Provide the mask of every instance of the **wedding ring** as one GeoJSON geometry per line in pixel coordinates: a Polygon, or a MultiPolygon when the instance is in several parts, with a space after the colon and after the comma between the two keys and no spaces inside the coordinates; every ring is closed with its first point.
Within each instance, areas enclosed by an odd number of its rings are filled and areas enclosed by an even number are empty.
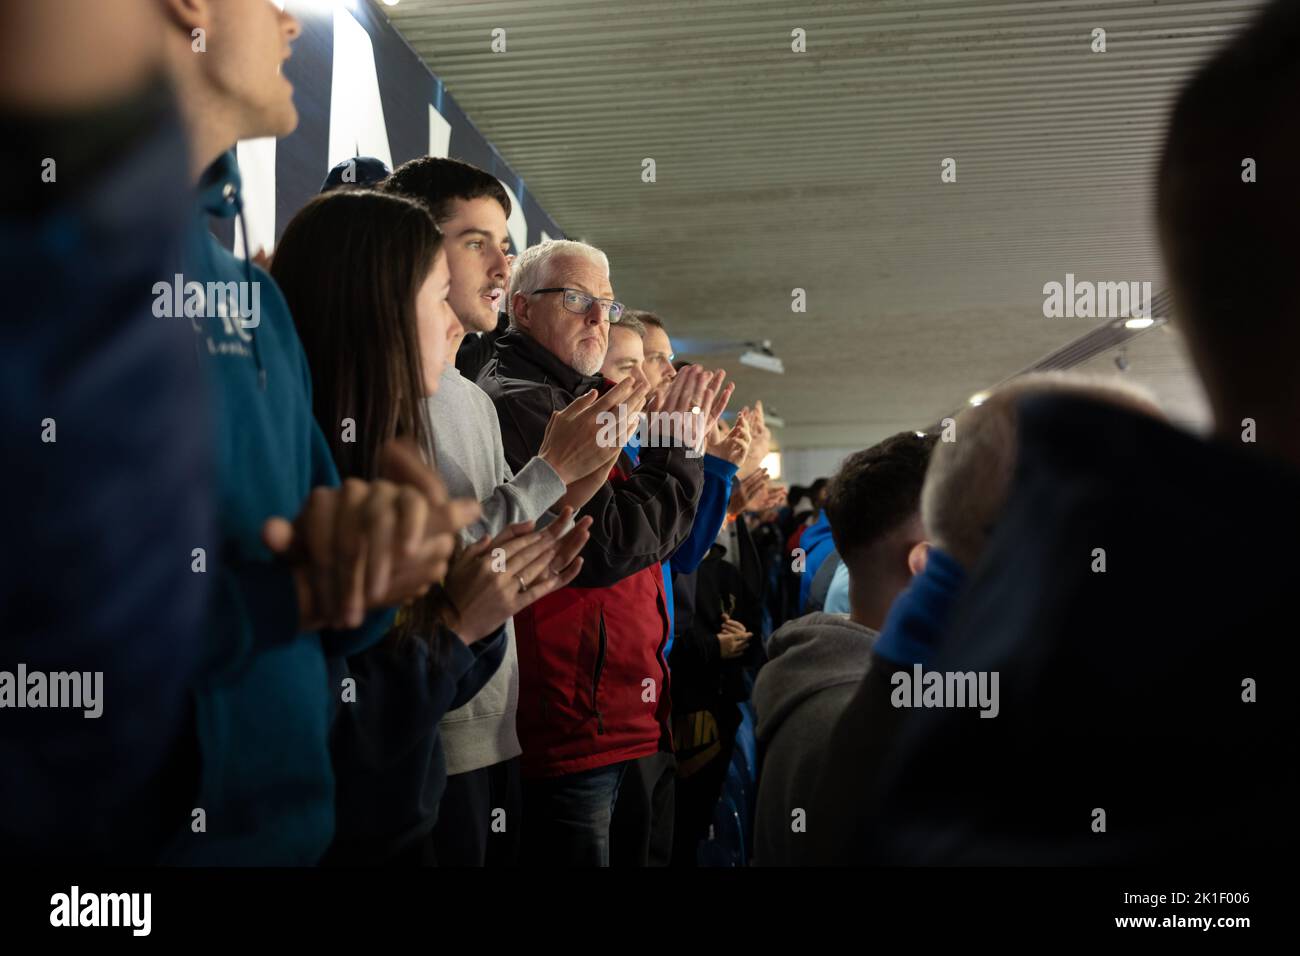
{"type": "Polygon", "coordinates": [[[516,579],[519,584],[519,589],[520,593],[525,592],[528,588],[528,587],[520,575],[516,575],[516,579]]]}

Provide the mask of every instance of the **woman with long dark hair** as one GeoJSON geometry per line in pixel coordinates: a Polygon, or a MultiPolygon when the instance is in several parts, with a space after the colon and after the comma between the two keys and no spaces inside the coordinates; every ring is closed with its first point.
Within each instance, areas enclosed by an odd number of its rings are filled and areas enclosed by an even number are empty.
{"type": "MultiPolygon", "coordinates": [[[[436,728],[444,712],[470,699],[495,672],[505,648],[503,622],[534,600],[568,583],[578,572],[590,518],[562,537],[572,513],[568,508],[547,530],[533,533],[531,524],[515,525],[460,552],[442,586],[400,612],[393,633],[379,645],[336,665],[338,710],[332,741],[336,779],[336,835],[327,863],[432,863],[432,830],[447,775],[436,728]]],[[[428,211],[411,200],[364,190],[325,193],[308,203],[285,229],[271,270],[290,304],[310,369],[314,411],[346,486],[349,477],[375,481],[386,444],[403,438],[426,450],[429,431],[424,399],[436,390],[458,322],[447,303],[449,273],[441,236],[428,211]]]]}

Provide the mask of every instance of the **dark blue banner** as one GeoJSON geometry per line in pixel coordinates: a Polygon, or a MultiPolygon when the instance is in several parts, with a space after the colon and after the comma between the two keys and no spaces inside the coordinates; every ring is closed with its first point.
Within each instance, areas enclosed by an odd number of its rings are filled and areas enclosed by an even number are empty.
{"type": "MultiPolygon", "coordinates": [[[[287,139],[243,141],[238,147],[250,244],[256,249],[272,246],[295,213],[317,192],[328,170],[337,163],[358,155],[377,156],[392,166],[422,155],[448,156],[467,161],[495,175],[509,191],[514,208],[508,224],[515,253],[546,238],[563,238],[563,232],[532,196],[524,183],[474,125],[437,78],[369,0],[286,0],[281,4],[301,22],[303,30],[283,71],[294,87],[301,124],[287,139]]],[[[221,237],[243,254],[236,231],[227,225],[221,237]]]]}

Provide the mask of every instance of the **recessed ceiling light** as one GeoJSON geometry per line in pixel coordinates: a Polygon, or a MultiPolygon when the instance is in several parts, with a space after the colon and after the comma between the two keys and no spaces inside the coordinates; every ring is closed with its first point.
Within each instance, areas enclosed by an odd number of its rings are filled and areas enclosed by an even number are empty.
{"type": "Polygon", "coordinates": [[[783,374],[784,368],[781,359],[773,355],[751,349],[743,353],[739,358],[740,363],[777,374],[783,374]]]}

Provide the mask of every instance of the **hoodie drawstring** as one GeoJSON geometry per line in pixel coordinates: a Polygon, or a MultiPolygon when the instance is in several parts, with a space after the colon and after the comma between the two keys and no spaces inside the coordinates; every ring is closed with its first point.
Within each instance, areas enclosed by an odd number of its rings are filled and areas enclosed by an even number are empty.
{"type": "MultiPolygon", "coordinates": [[[[252,252],[247,231],[246,218],[243,213],[242,198],[236,189],[228,196],[228,200],[234,204],[241,232],[245,253],[244,265],[246,282],[251,296],[254,281],[253,277],[252,252]]],[[[267,375],[261,355],[259,341],[255,328],[249,328],[258,375],[259,388],[265,392],[267,385],[267,375]]]]}

